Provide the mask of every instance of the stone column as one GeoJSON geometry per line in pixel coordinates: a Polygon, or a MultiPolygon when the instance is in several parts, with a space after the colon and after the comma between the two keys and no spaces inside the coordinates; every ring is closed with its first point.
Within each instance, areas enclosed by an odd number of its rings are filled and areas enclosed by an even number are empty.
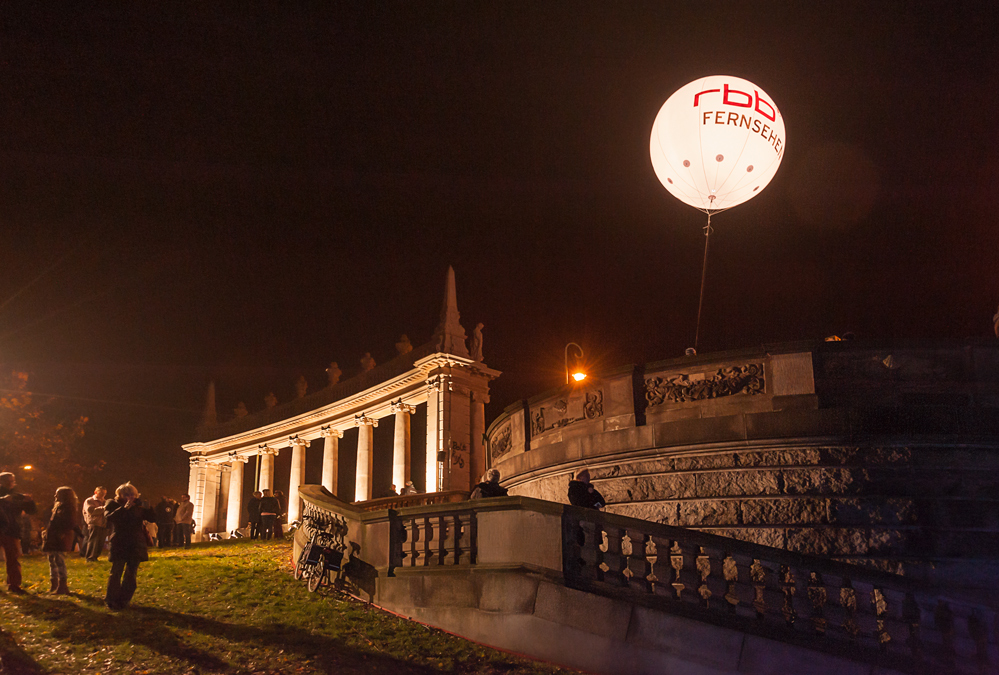
{"type": "Polygon", "coordinates": [[[355,492],[355,501],[371,500],[372,496],[372,487],[371,483],[373,472],[373,427],[378,426],[378,420],[362,415],[355,415],[355,423],[359,428],[357,452],[357,458],[355,492]]]}
{"type": "Polygon", "coordinates": [[[190,472],[188,492],[194,505],[193,517],[198,525],[197,532],[203,532],[204,520],[203,516],[204,512],[205,492],[205,473],[207,466],[207,459],[203,457],[192,457],[189,462],[190,464],[190,472]]]}
{"type": "Polygon", "coordinates": [[[299,494],[299,489],[304,480],[305,450],[311,443],[307,440],[301,439],[297,436],[288,438],[292,449],[292,454],[288,498],[287,523],[291,523],[300,520],[301,512],[301,500],[299,494]]]}
{"type": "Polygon", "coordinates": [[[232,454],[230,456],[231,469],[227,510],[226,532],[230,533],[240,527],[241,519],[242,500],[244,469],[248,458],[232,454]]]}
{"type": "Polygon", "coordinates": [[[395,427],[393,453],[393,464],[392,481],[399,492],[411,478],[411,414],[415,412],[415,407],[407,404],[402,403],[401,400],[392,404],[391,410],[395,415],[395,427]]]}
{"type": "Polygon", "coordinates": [[[339,439],[343,437],[343,433],[331,427],[323,427],[321,430],[321,436],[325,439],[324,444],[322,479],[322,486],[334,495],[337,495],[339,439]]]}
{"type": "Polygon", "coordinates": [[[273,472],[274,456],[279,453],[279,449],[269,447],[265,445],[259,447],[260,474],[259,491],[269,489],[273,491],[273,472]]]}
{"type": "Polygon", "coordinates": [[[216,526],[212,529],[215,531],[223,531],[228,521],[228,507],[231,482],[231,464],[227,462],[220,465],[220,470],[219,497],[217,502],[216,517],[216,526]]]}
{"type": "Polygon", "coordinates": [[[218,462],[206,462],[202,494],[202,512],[200,520],[196,518],[197,530],[201,534],[217,532],[217,510],[219,494],[221,473],[221,466],[218,462]]]}
{"type": "Polygon", "coordinates": [[[487,394],[477,391],[472,391],[471,397],[470,440],[470,454],[471,480],[473,484],[477,483],[486,470],[486,461],[483,437],[485,429],[485,404],[489,402],[489,398],[487,394]]]}
{"type": "Polygon", "coordinates": [[[449,385],[449,379],[445,376],[441,375],[428,379],[427,419],[426,426],[427,433],[425,479],[426,491],[428,493],[439,491],[442,489],[438,482],[438,470],[437,453],[444,450],[444,436],[446,429],[444,422],[443,390],[449,385]]]}

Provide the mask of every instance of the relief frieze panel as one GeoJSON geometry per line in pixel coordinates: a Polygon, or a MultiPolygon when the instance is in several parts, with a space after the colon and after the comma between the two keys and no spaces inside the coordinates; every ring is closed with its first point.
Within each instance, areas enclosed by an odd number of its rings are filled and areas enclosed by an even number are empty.
{"type": "Polygon", "coordinates": [[[711,372],[680,374],[649,378],[645,380],[645,395],[649,408],[668,403],[677,403],[706,400],[738,395],[750,395],[761,394],[765,392],[764,368],[762,362],[724,368],[711,372]]]}
{"type": "Polygon", "coordinates": [[[565,399],[558,399],[549,405],[539,407],[531,412],[531,431],[533,437],[553,429],[566,427],[581,421],[591,421],[603,416],[603,390],[586,391],[582,397],[576,397],[565,399]]]}
{"type": "Polygon", "coordinates": [[[494,436],[490,445],[491,456],[494,461],[501,458],[510,452],[512,448],[512,424],[507,424],[500,430],[494,436]]]}

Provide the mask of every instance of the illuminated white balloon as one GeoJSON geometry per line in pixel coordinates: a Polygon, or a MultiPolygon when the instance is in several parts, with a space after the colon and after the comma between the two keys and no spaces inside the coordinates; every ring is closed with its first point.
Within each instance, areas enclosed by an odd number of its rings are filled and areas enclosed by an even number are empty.
{"type": "Polygon", "coordinates": [[[685,203],[705,212],[723,210],[747,201],[768,185],[778,169],[786,147],[784,120],[772,99],[758,86],[743,79],[727,76],[708,76],[687,84],[669,97],[660,110],[653,125],[650,146],[652,163],[658,178],[671,194],[685,203]]]}

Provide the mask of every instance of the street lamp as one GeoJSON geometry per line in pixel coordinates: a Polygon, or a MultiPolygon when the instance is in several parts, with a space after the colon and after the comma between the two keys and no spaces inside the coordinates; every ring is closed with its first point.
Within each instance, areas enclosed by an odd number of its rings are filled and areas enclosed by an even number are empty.
{"type": "Polygon", "coordinates": [[[570,377],[577,382],[584,380],[586,377],[586,373],[582,371],[582,360],[584,356],[583,350],[577,343],[571,342],[566,345],[564,353],[564,363],[566,378],[566,384],[570,384],[570,377]],[[568,361],[568,353],[570,347],[575,347],[578,351],[578,356],[577,365],[574,372],[570,373],[568,361]]]}

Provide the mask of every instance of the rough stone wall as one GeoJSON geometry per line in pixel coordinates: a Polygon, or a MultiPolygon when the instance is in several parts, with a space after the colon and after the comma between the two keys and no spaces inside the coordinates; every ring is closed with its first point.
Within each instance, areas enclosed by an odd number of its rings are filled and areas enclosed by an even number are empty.
{"type": "MultiPolygon", "coordinates": [[[[999,454],[990,448],[902,447],[867,445],[729,449],[590,465],[592,481],[608,501],[608,511],[671,525],[695,528],[770,546],[875,565],[886,570],[921,575],[936,567],[951,569],[955,563],[991,565],[999,558],[999,454]]],[[[563,472],[526,481],[511,489],[511,493],[566,503],[566,486],[571,474],[563,472]]]]}

